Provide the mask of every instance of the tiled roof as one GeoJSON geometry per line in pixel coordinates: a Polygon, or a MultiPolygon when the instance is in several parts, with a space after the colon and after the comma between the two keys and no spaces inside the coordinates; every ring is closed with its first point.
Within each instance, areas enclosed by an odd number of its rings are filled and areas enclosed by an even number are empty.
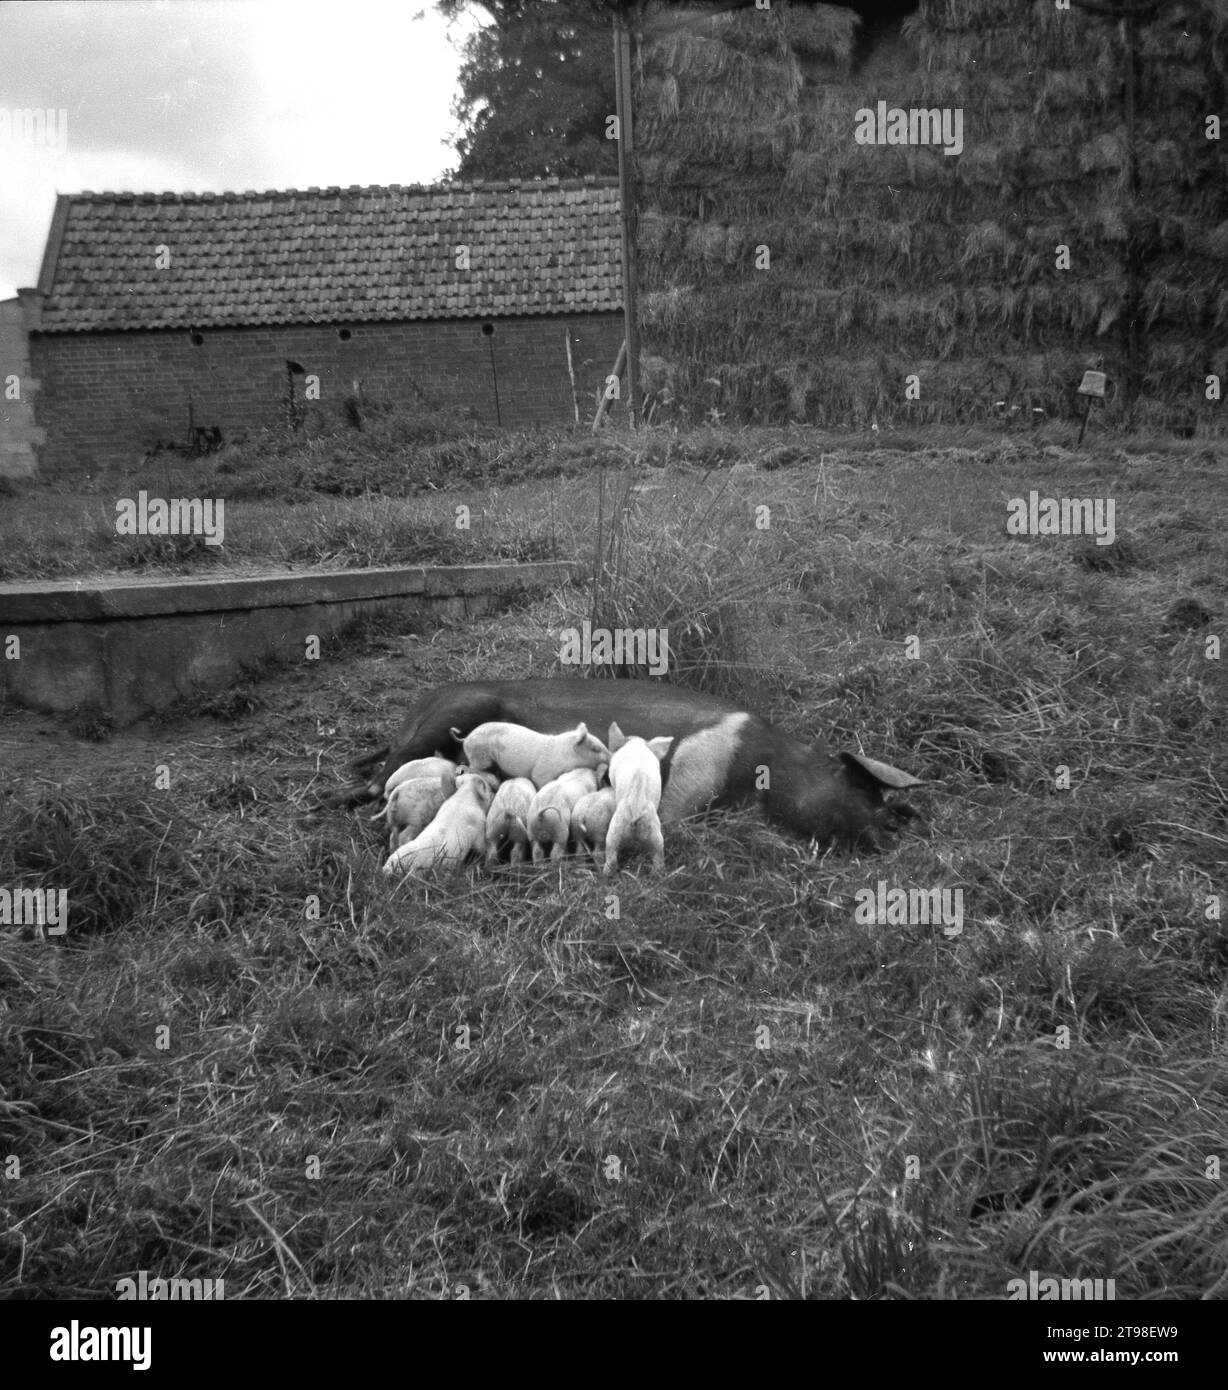
{"type": "Polygon", "coordinates": [[[590,179],[526,181],[210,194],[83,193],[59,197],[38,287],[44,292],[41,328],[54,333],[93,330],[467,317],[606,311],[621,308],[619,197],[616,180],[590,179]],[[457,247],[468,246],[469,269],[457,268],[457,247]],[[168,248],[169,265],[158,269],[159,247],[168,248]]]}

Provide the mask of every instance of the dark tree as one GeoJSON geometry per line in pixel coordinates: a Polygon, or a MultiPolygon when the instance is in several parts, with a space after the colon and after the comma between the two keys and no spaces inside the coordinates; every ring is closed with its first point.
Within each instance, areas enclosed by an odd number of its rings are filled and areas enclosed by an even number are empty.
{"type": "MultiPolygon", "coordinates": [[[[617,174],[617,143],[606,139],[606,121],[615,109],[612,28],[616,0],[484,0],[474,7],[485,11],[495,22],[470,39],[460,77],[462,93],[452,108],[462,128],[457,143],[460,177],[494,179],[617,174]]],[[[470,5],[473,0],[438,0],[443,14],[454,14],[470,5]]]]}

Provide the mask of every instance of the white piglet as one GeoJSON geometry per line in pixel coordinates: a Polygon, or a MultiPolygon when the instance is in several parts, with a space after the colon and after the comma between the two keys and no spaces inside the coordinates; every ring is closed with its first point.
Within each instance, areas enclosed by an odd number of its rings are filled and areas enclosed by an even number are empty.
{"type": "Polygon", "coordinates": [[[497,790],[500,784],[500,777],[496,771],[480,771],[463,764],[457,767],[456,780],[458,787],[464,778],[469,777],[477,778],[485,782],[493,795],[497,790]]]}
{"type": "Polygon", "coordinates": [[[487,815],[486,833],[487,845],[487,863],[495,863],[510,846],[509,858],[512,863],[523,862],[528,856],[529,837],[527,827],[530,807],[537,790],[531,780],[525,777],[516,777],[503,782],[496,793],[487,815]]]}
{"type": "Polygon", "coordinates": [[[486,816],[494,796],[486,780],[479,777],[466,777],[458,781],[457,790],[445,802],[433,820],[416,838],[401,846],[392,854],[384,866],[383,873],[390,876],[397,873],[418,873],[437,867],[445,869],[458,869],[470,856],[482,854],[485,848],[486,816]]]}
{"type": "Polygon", "coordinates": [[[449,775],[455,776],[456,764],[440,755],[407,761],[389,776],[384,786],[384,795],[389,797],[397,786],[406,781],[433,778],[449,775]]]}
{"type": "Polygon", "coordinates": [[[430,824],[445,802],[456,791],[456,781],[452,773],[443,776],[416,778],[401,782],[390,793],[383,815],[387,822],[390,850],[416,837],[430,824]]]}
{"type": "Polygon", "coordinates": [[[571,837],[572,807],[585,795],[597,790],[598,772],[586,768],[570,770],[548,782],[535,793],[529,809],[528,829],[534,863],[546,858],[548,845],[550,859],[561,859],[566,853],[571,837]]]}
{"type": "MultiPolygon", "coordinates": [[[[505,722],[489,722],[478,725],[463,739],[465,762],[474,769],[498,768],[505,777],[528,777],[539,788],[571,769],[593,769],[609,761],[609,753],[604,744],[587,730],[586,724],[582,722],[574,729],[555,735],[542,734],[517,724],[505,722]]],[[[459,738],[459,732],[453,728],[453,735],[459,738]]]]}
{"type": "Polygon", "coordinates": [[[612,752],[609,774],[616,805],[607,830],[604,872],[607,876],[618,870],[620,856],[633,849],[645,850],[651,854],[653,870],[664,868],[664,846],[658,811],[662,789],[660,764],[673,742],[673,737],[660,737],[647,741],[639,737],[626,738],[614,722],[609,729],[609,742],[612,752]]]}
{"type": "Polygon", "coordinates": [[[612,787],[606,787],[584,795],[572,809],[572,836],[577,845],[586,849],[599,866],[604,862],[608,828],[616,804],[612,787]]]}

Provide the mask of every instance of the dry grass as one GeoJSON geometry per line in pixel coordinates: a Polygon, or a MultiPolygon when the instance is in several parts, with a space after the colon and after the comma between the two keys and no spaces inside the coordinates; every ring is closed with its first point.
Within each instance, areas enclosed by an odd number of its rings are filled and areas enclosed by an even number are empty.
{"type": "Polygon", "coordinates": [[[560,543],[598,557],[598,585],[422,639],[371,629],[341,662],[259,683],[260,710],[226,692],[174,723],[45,752],[11,783],[0,817],[0,882],[69,890],[69,937],[54,945],[0,930],[0,1152],[21,1154],[21,1179],[6,1183],[0,1288],[11,1296],[107,1297],[124,1276],[225,1278],[226,1297],[434,1296],[653,1297],[1000,1298],[1018,1275],[1115,1278],[1118,1298],[1222,1298],[1228,1198],[1209,1167],[1228,1131],[1228,1076],[1223,1067],[1228,937],[1205,909],[1228,849],[1224,678],[1203,645],[1226,611],[1223,470],[1196,451],[1082,454],[1031,445],[826,451],[792,436],[713,431],[649,437],[608,476],[599,536],[596,475],[580,519],[576,493],[559,506],[560,543]],[[665,878],[622,877],[613,916],[605,884],[584,866],[476,873],[423,888],[380,878],[378,826],[317,807],[349,756],[385,739],[417,689],[445,680],[557,670],[557,629],[591,614],[626,623],[699,624],[682,648],[689,678],[741,690],[762,713],[925,774],[922,829],[882,858],[819,857],[745,813],[680,828],[669,837],[665,878]],[[1078,541],[1008,539],[1004,502],[1029,490],[1116,498],[1121,562],[1091,568],[1078,541]],[[858,924],[853,894],[878,882],[964,889],[964,931],[858,924]]]}
{"type": "Polygon", "coordinates": [[[428,436],[419,438],[425,422],[413,412],[389,410],[360,432],[336,422],[307,439],[279,431],[256,437],[215,457],[187,460],[162,455],[127,470],[23,485],[0,513],[0,580],[61,578],[86,573],[123,575],[217,570],[230,573],[308,565],[323,568],[553,559],[557,539],[541,507],[541,480],[581,476],[598,459],[625,459],[616,436],[595,438],[560,429],[531,436],[476,431],[449,417],[436,420],[428,436]],[[224,545],[210,545],[200,536],[116,535],[117,500],[136,499],[142,489],[155,498],[204,498],[224,501],[224,545]],[[458,516],[460,505],[470,507],[471,517],[458,516]],[[392,439],[401,425],[406,438],[392,439]]]}

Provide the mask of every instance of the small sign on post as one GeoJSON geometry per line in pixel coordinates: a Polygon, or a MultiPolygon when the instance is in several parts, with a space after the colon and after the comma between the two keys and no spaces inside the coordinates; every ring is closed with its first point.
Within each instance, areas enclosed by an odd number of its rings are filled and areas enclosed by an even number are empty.
{"type": "Polygon", "coordinates": [[[1099,398],[1103,400],[1106,394],[1106,374],[1099,371],[1087,370],[1084,374],[1076,393],[1085,397],[1084,413],[1076,447],[1081,447],[1090,412],[1092,398],[1099,398]]]}

